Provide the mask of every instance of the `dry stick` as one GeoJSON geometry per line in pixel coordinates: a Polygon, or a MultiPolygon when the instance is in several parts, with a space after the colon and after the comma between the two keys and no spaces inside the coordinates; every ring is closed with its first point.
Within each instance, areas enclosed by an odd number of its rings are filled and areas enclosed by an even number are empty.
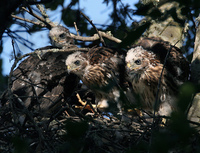
{"type": "MultiPolygon", "coordinates": [[[[130,15],[128,11],[126,13],[131,20],[133,20],[133,19],[130,15]]],[[[121,0],[119,0],[122,6],[125,8],[125,7],[121,0]]]]}
{"type": "Polygon", "coordinates": [[[39,10],[44,18],[46,22],[52,24],[52,26],[56,26],[56,24],[55,24],[50,20],[48,15],[47,14],[45,9],[43,5],[39,4],[37,5],[36,5],[39,10]]]}
{"type": "Polygon", "coordinates": [[[44,7],[42,6],[44,5],[38,4],[36,6],[39,10],[44,18],[49,19],[49,18],[44,7]]]}
{"type": "Polygon", "coordinates": [[[12,14],[11,16],[16,19],[17,19],[31,23],[35,25],[41,26],[42,27],[46,27],[46,26],[43,22],[39,21],[35,22],[31,20],[23,18],[17,16],[12,14]]]}
{"type": "MultiPolygon", "coordinates": [[[[93,36],[89,37],[78,36],[71,33],[70,32],[71,37],[77,40],[84,41],[94,41],[100,39],[98,34],[94,34],[93,36]]],[[[109,35],[104,32],[100,31],[99,30],[99,34],[104,37],[108,39],[117,43],[121,43],[122,41],[119,39],[109,35]]]]}
{"type": "Polygon", "coordinates": [[[98,35],[102,44],[104,45],[102,46],[106,46],[106,45],[102,37],[94,24],[93,24],[92,20],[89,19],[84,13],[80,12],[81,14],[82,15],[86,18],[93,27],[97,32],[98,35]]]}
{"type": "Polygon", "coordinates": [[[14,56],[15,60],[17,58],[16,53],[14,46],[14,40],[12,38],[12,44],[14,56]]]}
{"type": "Polygon", "coordinates": [[[22,7],[22,9],[29,13],[31,15],[38,19],[40,21],[47,25],[46,27],[49,29],[50,29],[56,26],[53,22],[49,22],[49,23],[43,18],[39,16],[34,13],[33,12],[32,10],[28,10],[24,7],[22,7]]]}
{"type": "Polygon", "coordinates": [[[80,30],[77,28],[76,22],[74,22],[74,26],[78,37],[79,36],[80,36],[78,31],[80,30]]]}

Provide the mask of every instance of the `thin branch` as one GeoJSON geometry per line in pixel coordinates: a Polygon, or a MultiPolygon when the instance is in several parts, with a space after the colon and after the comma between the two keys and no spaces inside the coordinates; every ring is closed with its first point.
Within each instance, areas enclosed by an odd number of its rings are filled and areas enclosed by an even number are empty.
{"type": "Polygon", "coordinates": [[[34,13],[32,12],[34,11],[28,10],[24,7],[22,7],[22,9],[29,13],[31,15],[38,19],[40,21],[47,25],[47,28],[50,29],[56,26],[53,22],[50,21],[50,22],[47,21],[43,18],[39,16],[34,13]]]}
{"type": "MultiPolygon", "coordinates": [[[[126,12],[127,16],[132,20],[134,19],[130,16],[129,12],[126,12]]],[[[121,3],[121,4],[124,9],[125,7],[121,0],[118,1],[121,3]]]]}
{"type": "Polygon", "coordinates": [[[35,22],[31,20],[23,18],[17,16],[12,14],[11,16],[16,19],[17,19],[27,22],[31,23],[35,25],[37,25],[43,27],[47,27],[43,22],[39,21],[35,22]]]}
{"type": "Polygon", "coordinates": [[[77,28],[76,22],[74,22],[74,26],[78,37],[79,36],[80,36],[78,31],[80,30],[77,28]]]}
{"type": "MultiPolygon", "coordinates": [[[[99,35],[98,34],[94,34],[93,36],[89,37],[78,36],[71,33],[70,32],[71,37],[77,40],[86,41],[94,41],[100,39],[99,35]]],[[[108,39],[117,43],[121,43],[122,41],[121,40],[106,33],[101,31],[99,31],[99,34],[102,36],[100,37],[104,37],[108,39]]]]}
{"type": "Polygon", "coordinates": [[[15,60],[17,58],[15,49],[14,44],[14,40],[12,38],[12,44],[14,56],[15,60]]]}
{"type": "Polygon", "coordinates": [[[82,15],[86,18],[93,27],[97,32],[98,35],[102,44],[104,45],[102,46],[106,46],[106,45],[102,37],[94,24],[93,24],[92,20],[89,19],[84,13],[80,12],[81,14],[82,15]]]}

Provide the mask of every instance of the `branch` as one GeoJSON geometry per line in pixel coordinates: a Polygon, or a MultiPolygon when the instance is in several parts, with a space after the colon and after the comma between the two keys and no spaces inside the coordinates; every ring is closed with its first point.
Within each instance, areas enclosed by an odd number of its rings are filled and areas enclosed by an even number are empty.
{"type": "Polygon", "coordinates": [[[106,46],[106,45],[102,37],[94,24],[93,24],[92,20],[89,19],[84,13],[80,12],[81,14],[82,15],[86,18],[93,27],[97,32],[98,35],[102,44],[104,45],[102,46],[106,46]]]}
{"type": "Polygon", "coordinates": [[[80,36],[78,31],[80,30],[77,28],[76,22],[74,22],[74,26],[78,37],[79,36],[80,36]]]}
{"type": "MultiPolygon", "coordinates": [[[[31,8],[29,6],[29,10],[28,10],[24,7],[22,7],[22,9],[29,13],[31,15],[38,19],[40,21],[44,23],[49,30],[54,27],[57,26],[51,21],[50,21],[48,17],[46,18],[41,17],[34,13],[33,12],[31,8]]],[[[39,8],[42,10],[41,8],[43,7],[41,5],[39,8]]],[[[40,12],[42,13],[43,12],[44,13],[44,11],[40,12]]],[[[44,14],[42,15],[45,16],[44,14]]]]}
{"type": "Polygon", "coordinates": [[[16,19],[17,19],[27,22],[31,23],[35,25],[37,25],[43,27],[47,27],[46,24],[42,23],[44,22],[39,21],[35,22],[31,20],[23,18],[17,16],[12,14],[11,16],[16,19]]]}
{"type": "Polygon", "coordinates": [[[117,43],[121,43],[122,41],[119,39],[115,37],[114,37],[111,35],[107,33],[100,31],[98,31],[99,33],[99,35],[98,34],[94,34],[93,36],[89,37],[78,36],[71,33],[70,32],[71,37],[77,40],[86,41],[94,41],[100,39],[100,37],[98,36],[100,35],[102,37],[104,37],[108,39],[117,43]]]}

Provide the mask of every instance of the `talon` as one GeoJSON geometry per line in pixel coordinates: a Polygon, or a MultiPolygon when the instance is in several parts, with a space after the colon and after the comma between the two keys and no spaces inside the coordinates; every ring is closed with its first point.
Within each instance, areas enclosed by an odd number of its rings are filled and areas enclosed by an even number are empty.
{"type": "Polygon", "coordinates": [[[160,126],[163,127],[164,127],[167,121],[167,119],[166,118],[162,118],[160,126]]]}
{"type": "Polygon", "coordinates": [[[88,103],[81,100],[83,99],[81,99],[79,94],[77,92],[76,97],[77,97],[80,104],[84,106],[88,103]]]}
{"type": "Polygon", "coordinates": [[[77,97],[79,102],[82,106],[75,106],[75,108],[79,108],[79,109],[86,109],[94,113],[96,113],[94,112],[94,108],[96,108],[96,105],[95,104],[91,104],[91,106],[89,104],[87,104],[87,102],[82,101],[82,99],[81,99],[80,95],[78,93],[76,95],[77,98],[77,97]],[[92,107],[92,108],[91,108],[92,107]]]}

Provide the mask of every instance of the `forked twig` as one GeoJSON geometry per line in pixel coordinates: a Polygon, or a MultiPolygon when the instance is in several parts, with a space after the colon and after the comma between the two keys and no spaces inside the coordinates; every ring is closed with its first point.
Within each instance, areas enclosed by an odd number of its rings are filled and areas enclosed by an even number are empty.
{"type": "Polygon", "coordinates": [[[79,36],[80,36],[78,31],[80,30],[77,28],[76,22],[74,22],[74,26],[78,37],[79,36]]]}
{"type": "MultiPolygon", "coordinates": [[[[70,32],[71,37],[77,40],[84,41],[94,41],[100,39],[98,34],[94,34],[93,36],[87,37],[86,37],[75,35],[71,33],[70,32]]],[[[106,33],[101,31],[99,31],[99,33],[101,36],[106,38],[117,43],[121,43],[122,41],[121,40],[106,33]]]]}
{"type": "Polygon", "coordinates": [[[92,20],[91,20],[82,12],[80,12],[81,14],[82,15],[86,18],[96,31],[99,37],[101,42],[103,45],[103,46],[107,46],[106,45],[102,37],[94,24],[93,24],[92,20]]]}
{"type": "Polygon", "coordinates": [[[37,19],[45,24],[48,29],[50,29],[56,26],[53,22],[50,21],[48,17],[44,18],[39,16],[33,12],[31,8],[29,6],[29,10],[28,10],[24,7],[22,7],[22,9],[37,19]]]}
{"type": "Polygon", "coordinates": [[[47,27],[46,26],[43,22],[39,21],[35,22],[31,20],[23,18],[20,17],[13,14],[11,16],[16,19],[28,22],[33,24],[36,25],[43,27],[47,27]]]}

